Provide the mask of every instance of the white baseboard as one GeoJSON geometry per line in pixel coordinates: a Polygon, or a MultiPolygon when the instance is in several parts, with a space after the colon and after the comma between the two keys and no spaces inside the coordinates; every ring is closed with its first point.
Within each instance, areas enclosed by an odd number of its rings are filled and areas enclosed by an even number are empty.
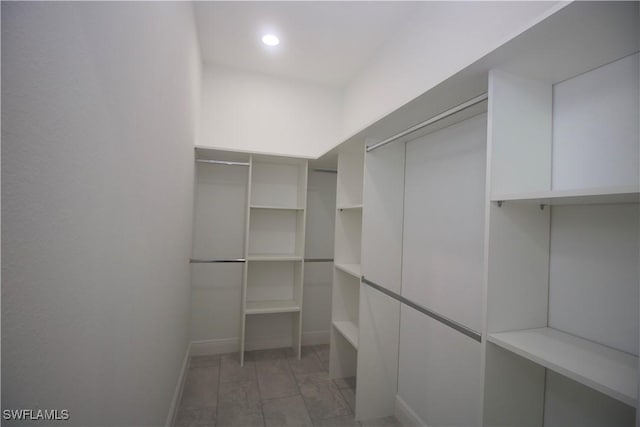
{"type": "Polygon", "coordinates": [[[396,395],[395,408],[395,416],[398,421],[405,427],[426,427],[426,424],[411,408],[399,395],[396,395]]]}
{"type": "MultiPolygon", "coordinates": [[[[197,356],[221,354],[235,352],[239,350],[239,338],[226,338],[222,339],[217,339],[192,341],[190,353],[191,356],[197,356]]],[[[253,350],[286,347],[291,345],[291,338],[282,338],[280,339],[270,339],[246,342],[246,350],[253,350]]],[[[323,331],[315,331],[303,332],[302,337],[302,345],[309,345],[328,344],[329,340],[329,330],[323,331]]]]}
{"type": "Polygon", "coordinates": [[[186,374],[189,367],[190,355],[190,349],[191,345],[188,345],[185,354],[180,372],[177,381],[176,386],[165,425],[167,427],[172,427],[175,418],[178,405],[180,401],[184,384],[186,378],[186,374]]]}

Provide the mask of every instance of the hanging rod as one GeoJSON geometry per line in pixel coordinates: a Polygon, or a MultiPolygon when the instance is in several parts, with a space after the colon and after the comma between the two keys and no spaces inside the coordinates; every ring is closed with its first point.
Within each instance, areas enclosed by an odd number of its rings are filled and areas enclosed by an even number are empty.
{"type": "Polygon", "coordinates": [[[324,168],[315,168],[312,170],[316,172],[333,173],[337,173],[337,170],[324,168]]]}
{"type": "Polygon", "coordinates": [[[215,164],[227,165],[236,166],[249,166],[249,162],[242,162],[226,161],[216,160],[200,159],[196,159],[196,162],[202,163],[215,164]]]}
{"type": "Polygon", "coordinates": [[[488,95],[486,92],[463,103],[449,109],[433,117],[411,127],[399,133],[370,146],[367,146],[366,151],[369,152],[395,141],[403,137],[413,133],[437,122],[482,102],[488,99],[488,95]]]}
{"type": "Polygon", "coordinates": [[[332,258],[306,258],[305,257],[304,262],[332,262],[335,260],[332,258]]]}
{"type": "Polygon", "coordinates": [[[482,336],[480,333],[461,324],[455,321],[445,317],[412,301],[369,280],[362,276],[361,279],[363,283],[385,294],[410,307],[459,332],[481,343],[482,336]]]}
{"type": "Polygon", "coordinates": [[[236,259],[190,259],[190,263],[242,263],[246,262],[246,259],[242,258],[238,258],[236,259]]]}

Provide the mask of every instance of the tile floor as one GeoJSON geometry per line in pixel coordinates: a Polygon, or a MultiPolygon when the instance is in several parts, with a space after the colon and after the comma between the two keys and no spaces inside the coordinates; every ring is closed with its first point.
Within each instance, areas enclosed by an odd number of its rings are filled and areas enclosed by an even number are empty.
{"type": "Polygon", "coordinates": [[[296,359],[291,349],[260,350],[245,353],[245,367],[240,367],[237,353],[221,355],[192,357],[185,382],[182,397],[174,423],[175,427],[197,426],[202,427],[216,426],[263,427],[288,426],[322,426],[401,427],[393,417],[361,422],[354,421],[353,408],[355,397],[355,378],[332,380],[328,377],[329,345],[303,346],[301,360],[296,359]]]}

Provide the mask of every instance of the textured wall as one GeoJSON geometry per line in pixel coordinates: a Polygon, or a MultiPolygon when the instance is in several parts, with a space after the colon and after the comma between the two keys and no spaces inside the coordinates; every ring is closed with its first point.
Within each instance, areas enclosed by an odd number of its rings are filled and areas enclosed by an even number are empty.
{"type": "Polygon", "coordinates": [[[203,71],[202,118],[198,145],[229,150],[245,151],[316,159],[337,144],[342,110],[342,94],[340,90],[330,87],[218,66],[207,65],[203,71]]]}
{"type": "Polygon", "coordinates": [[[2,3],[2,404],[4,408],[66,408],[74,425],[157,425],[165,423],[188,342],[191,230],[193,210],[193,147],[199,95],[200,64],[191,6],[178,3],[2,3]]]}

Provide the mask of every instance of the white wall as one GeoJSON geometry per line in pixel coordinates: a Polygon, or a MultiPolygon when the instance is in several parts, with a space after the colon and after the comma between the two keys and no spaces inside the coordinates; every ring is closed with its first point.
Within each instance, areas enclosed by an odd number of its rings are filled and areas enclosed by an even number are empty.
{"type": "Polygon", "coordinates": [[[342,94],[340,89],[218,66],[206,65],[203,72],[202,95],[202,118],[198,145],[203,147],[310,158],[317,158],[338,143],[342,109],[342,94]]]}
{"type": "Polygon", "coordinates": [[[183,3],[2,3],[2,372],[3,408],[68,408],[72,425],[160,425],[165,423],[188,344],[190,255],[193,189],[193,146],[199,87],[199,57],[191,7],[183,3]]]}
{"type": "Polygon", "coordinates": [[[411,100],[472,63],[545,17],[558,7],[561,2],[536,2],[532,1],[514,2],[424,2],[402,31],[393,36],[346,87],[341,139],[345,139],[411,100]]]}

